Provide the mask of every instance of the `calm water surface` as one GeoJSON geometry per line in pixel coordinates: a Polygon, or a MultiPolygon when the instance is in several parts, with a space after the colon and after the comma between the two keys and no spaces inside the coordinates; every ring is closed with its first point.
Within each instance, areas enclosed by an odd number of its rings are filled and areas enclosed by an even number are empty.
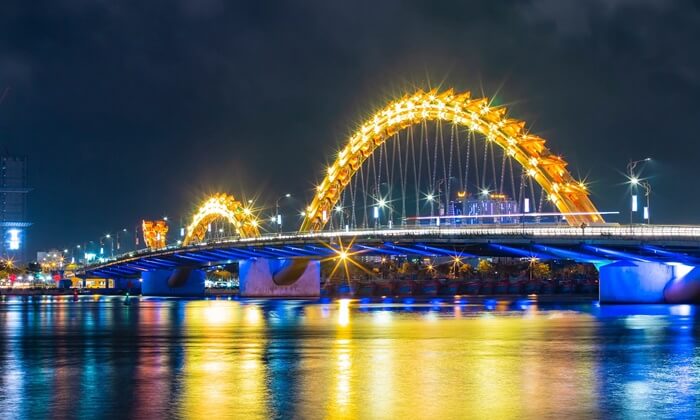
{"type": "Polygon", "coordinates": [[[64,297],[0,297],[0,419],[27,418],[226,418],[415,418],[419,419],[543,417],[547,418],[620,417],[694,418],[700,410],[700,316],[695,306],[599,306],[595,303],[555,305],[524,301],[493,301],[471,304],[449,300],[424,304],[336,302],[134,299],[128,307],[115,297],[86,297],[76,302],[64,297]]]}

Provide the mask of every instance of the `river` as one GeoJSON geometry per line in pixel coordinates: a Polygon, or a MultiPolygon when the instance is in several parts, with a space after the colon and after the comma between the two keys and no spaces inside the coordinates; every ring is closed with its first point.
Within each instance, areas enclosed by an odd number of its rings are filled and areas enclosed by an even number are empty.
{"type": "Polygon", "coordinates": [[[421,303],[401,300],[369,303],[358,301],[231,300],[133,299],[125,306],[122,297],[88,296],[78,298],[48,297],[0,297],[0,419],[79,418],[199,418],[211,420],[222,418],[351,418],[386,419],[647,417],[692,418],[700,409],[700,332],[698,307],[689,305],[599,306],[596,301],[547,303],[521,299],[474,301],[446,299],[421,303]]]}

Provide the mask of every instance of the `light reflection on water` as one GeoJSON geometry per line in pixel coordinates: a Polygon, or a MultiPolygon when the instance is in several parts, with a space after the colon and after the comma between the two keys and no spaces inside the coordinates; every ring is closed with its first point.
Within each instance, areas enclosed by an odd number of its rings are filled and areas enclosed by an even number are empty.
{"type": "Polygon", "coordinates": [[[0,418],[128,417],[139,418],[267,418],[272,417],[327,418],[599,417],[609,414],[636,418],[656,411],[665,417],[694,417],[700,405],[700,331],[696,306],[600,306],[596,304],[541,304],[525,300],[465,304],[448,300],[409,304],[399,301],[388,303],[334,302],[134,299],[128,307],[114,297],[64,298],[0,298],[0,418]]]}

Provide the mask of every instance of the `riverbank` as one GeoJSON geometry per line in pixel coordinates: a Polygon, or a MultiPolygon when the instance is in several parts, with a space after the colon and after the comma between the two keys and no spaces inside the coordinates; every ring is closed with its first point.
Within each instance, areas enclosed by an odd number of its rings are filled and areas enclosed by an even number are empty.
{"type": "MultiPolygon", "coordinates": [[[[486,303],[493,300],[508,300],[529,299],[545,303],[562,302],[571,303],[588,302],[599,299],[597,293],[574,293],[570,294],[500,294],[478,295],[400,295],[378,296],[347,296],[339,295],[318,297],[318,301],[327,302],[340,299],[348,299],[362,303],[462,303],[486,303]]],[[[64,296],[69,297],[75,295],[74,289],[0,289],[0,296],[64,296]]],[[[197,296],[193,298],[224,299],[239,299],[240,297],[237,290],[225,289],[206,289],[204,296],[197,296]]],[[[114,289],[81,289],[77,296],[125,296],[127,291],[114,289]]],[[[129,293],[132,297],[140,297],[140,291],[136,290],[129,293]]]]}

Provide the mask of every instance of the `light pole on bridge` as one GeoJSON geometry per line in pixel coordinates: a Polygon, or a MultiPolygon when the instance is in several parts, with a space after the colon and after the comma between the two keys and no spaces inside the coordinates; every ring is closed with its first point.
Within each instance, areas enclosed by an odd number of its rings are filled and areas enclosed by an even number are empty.
{"type": "MultiPolygon", "coordinates": [[[[651,157],[646,158],[637,160],[630,160],[627,166],[627,175],[629,182],[631,186],[630,191],[631,195],[630,212],[630,225],[634,224],[633,223],[633,215],[637,210],[637,202],[636,187],[641,183],[637,175],[634,171],[638,164],[647,162],[651,161],[651,157]]],[[[647,195],[647,202],[649,197],[647,195]]]]}
{"type": "Polygon", "coordinates": [[[639,183],[644,191],[646,200],[646,204],[643,210],[643,219],[645,219],[648,225],[650,222],[650,204],[651,186],[648,181],[643,181],[639,183]]]}
{"type": "Polygon", "coordinates": [[[282,219],[281,215],[279,211],[279,204],[282,199],[287,198],[291,198],[291,193],[287,193],[277,198],[275,205],[275,216],[277,227],[278,233],[282,233],[282,219]]]}

